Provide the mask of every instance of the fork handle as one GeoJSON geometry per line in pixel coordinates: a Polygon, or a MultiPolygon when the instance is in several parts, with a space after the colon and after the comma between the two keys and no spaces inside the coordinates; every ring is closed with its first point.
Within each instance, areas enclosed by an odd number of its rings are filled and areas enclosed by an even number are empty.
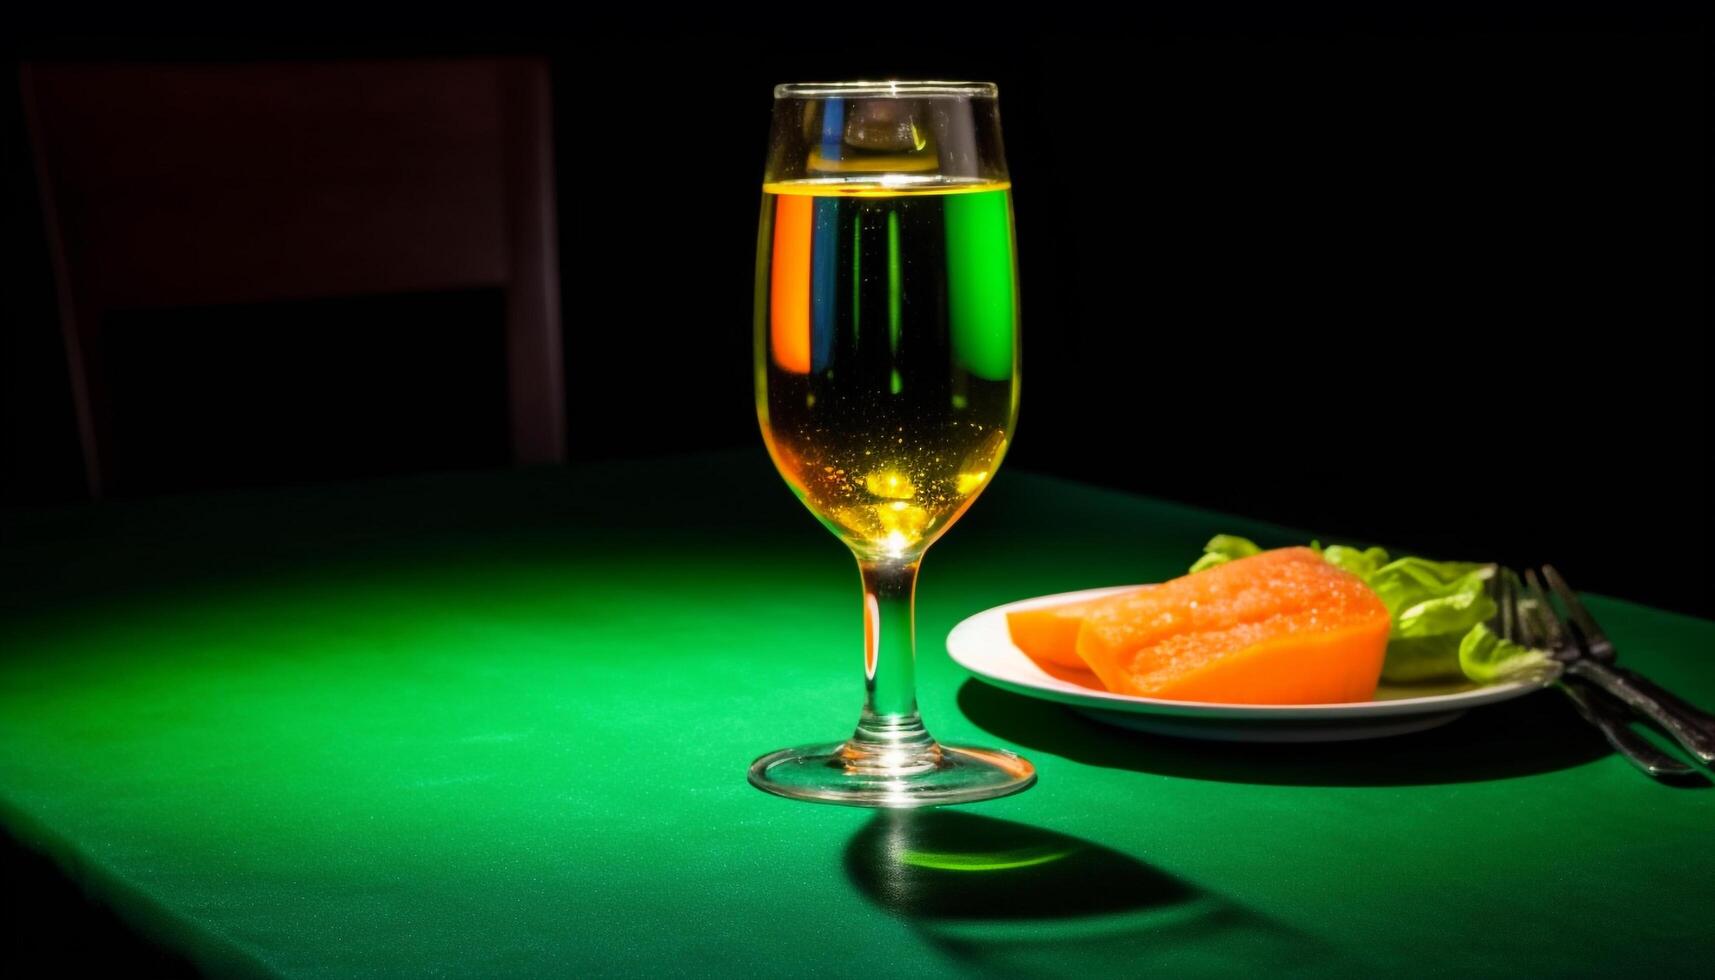
{"type": "Polygon", "coordinates": [[[1628,726],[1624,709],[1603,692],[1580,678],[1567,676],[1562,678],[1558,685],[1584,719],[1599,730],[1614,749],[1637,769],[1653,778],[1670,780],[1686,778],[1697,771],[1659,749],[1628,726]]]}
{"type": "Polygon", "coordinates": [[[1715,736],[1715,716],[1682,699],[1643,676],[1625,667],[1610,664],[1611,669],[1654,698],[1666,708],[1677,713],[1698,728],[1715,736]]]}
{"type": "Polygon", "coordinates": [[[1715,764],[1715,734],[1703,728],[1695,721],[1669,707],[1647,690],[1603,663],[1587,658],[1571,661],[1567,668],[1573,674],[1587,679],[1658,725],[1685,749],[1705,764],[1715,764]]]}

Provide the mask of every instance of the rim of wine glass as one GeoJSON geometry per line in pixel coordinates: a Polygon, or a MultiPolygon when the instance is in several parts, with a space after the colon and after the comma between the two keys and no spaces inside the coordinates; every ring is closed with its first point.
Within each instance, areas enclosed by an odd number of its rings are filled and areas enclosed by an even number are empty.
{"type": "Polygon", "coordinates": [[[947,98],[997,98],[999,86],[990,82],[926,80],[882,80],[877,81],[805,82],[777,84],[774,90],[775,98],[852,98],[875,97],[947,98]]]}

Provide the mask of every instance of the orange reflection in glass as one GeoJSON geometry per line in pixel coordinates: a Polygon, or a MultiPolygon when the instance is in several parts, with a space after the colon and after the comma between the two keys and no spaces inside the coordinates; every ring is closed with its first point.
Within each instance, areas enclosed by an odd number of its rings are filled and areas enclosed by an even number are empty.
{"type": "Polygon", "coordinates": [[[814,197],[801,195],[779,195],[775,201],[774,243],[772,253],[770,341],[771,356],[778,367],[789,372],[807,374],[811,369],[811,262],[814,197]]]}

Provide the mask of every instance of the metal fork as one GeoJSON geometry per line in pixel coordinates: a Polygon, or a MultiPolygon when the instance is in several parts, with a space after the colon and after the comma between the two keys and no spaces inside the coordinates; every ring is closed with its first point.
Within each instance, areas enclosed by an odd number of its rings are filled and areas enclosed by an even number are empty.
{"type": "MultiPolygon", "coordinates": [[[[1663,690],[1653,683],[1637,684],[1633,672],[1622,673],[1593,651],[1598,646],[1605,647],[1609,658],[1613,658],[1613,648],[1575,594],[1558,574],[1545,567],[1544,571],[1557,598],[1566,606],[1568,619],[1560,623],[1563,633],[1570,636],[1573,642],[1553,650],[1554,655],[1565,663],[1567,670],[1590,681],[1657,725],[1697,759],[1707,765],[1715,764],[1715,727],[1708,715],[1694,708],[1688,713],[1683,709],[1691,707],[1671,694],[1666,702],[1657,696],[1663,690]]],[[[1543,597],[1539,604],[1552,611],[1552,607],[1543,597]]]]}
{"type": "MultiPolygon", "coordinates": [[[[1715,716],[1696,707],[1642,676],[1616,664],[1616,654],[1614,646],[1565,580],[1552,565],[1543,565],[1542,572],[1554,594],[1565,608],[1577,642],[1589,657],[1603,664],[1670,710],[1681,716],[1687,723],[1715,737],[1715,716]]],[[[1548,605],[1534,572],[1526,571],[1526,580],[1539,602],[1548,605]]]]}
{"type": "MultiPolygon", "coordinates": [[[[1695,768],[1661,750],[1629,726],[1630,716],[1622,703],[1580,676],[1564,670],[1555,685],[1567,695],[1581,716],[1600,731],[1612,747],[1633,766],[1653,778],[1666,781],[1683,780],[1696,774],[1695,768]]],[[[1490,581],[1490,591],[1497,604],[1497,633],[1507,640],[1537,649],[1557,650],[1566,647],[1567,638],[1531,571],[1525,572],[1529,591],[1528,601],[1520,601],[1517,575],[1502,567],[1490,581]]]]}

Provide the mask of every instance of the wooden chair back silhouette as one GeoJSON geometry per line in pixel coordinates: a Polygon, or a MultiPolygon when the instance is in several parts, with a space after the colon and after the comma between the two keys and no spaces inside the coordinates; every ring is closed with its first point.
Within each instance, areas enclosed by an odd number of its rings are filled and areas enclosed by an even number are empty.
{"type": "Polygon", "coordinates": [[[510,58],[229,64],[25,64],[22,82],[53,261],[64,337],[90,492],[97,497],[110,488],[114,455],[101,348],[101,321],[110,311],[302,300],[491,287],[503,290],[511,450],[517,462],[563,461],[565,429],[548,73],[540,59],[510,58]]]}

